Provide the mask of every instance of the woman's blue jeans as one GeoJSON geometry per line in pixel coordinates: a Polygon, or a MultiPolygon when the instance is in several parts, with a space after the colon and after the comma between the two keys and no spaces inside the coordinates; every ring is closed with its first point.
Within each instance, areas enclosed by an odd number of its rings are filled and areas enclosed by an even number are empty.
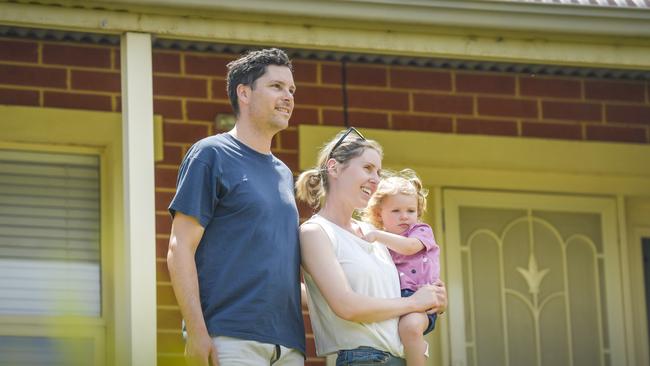
{"type": "Polygon", "coordinates": [[[338,352],[338,356],[336,360],[336,366],[355,366],[374,365],[397,366],[406,366],[406,363],[404,359],[396,357],[387,352],[368,347],[363,346],[358,348],[350,350],[342,350],[338,352]]]}

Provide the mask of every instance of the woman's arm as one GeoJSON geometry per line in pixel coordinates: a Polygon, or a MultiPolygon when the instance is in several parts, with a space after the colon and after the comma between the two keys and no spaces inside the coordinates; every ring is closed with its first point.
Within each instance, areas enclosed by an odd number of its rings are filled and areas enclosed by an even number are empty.
{"type": "Polygon", "coordinates": [[[303,269],[311,275],[323,296],[334,313],[345,320],[357,322],[376,322],[398,317],[406,313],[423,311],[439,308],[438,294],[439,290],[434,286],[425,286],[419,290],[411,297],[388,299],[376,298],[355,293],[351,288],[339,263],[336,258],[328,237],[321,227],[315,224],[302,224],[300,231],[300,238],[303,269]]]}
{"type": "Polygon", "coordinates": [[[411,255],[417,253],[426,247],[424,245],[418,238],[412,237],[406,237],[381,230],[374,229],[365,234],[365,239],[370,242],[379,241],[395,252],[404,255],[411,255]]]}

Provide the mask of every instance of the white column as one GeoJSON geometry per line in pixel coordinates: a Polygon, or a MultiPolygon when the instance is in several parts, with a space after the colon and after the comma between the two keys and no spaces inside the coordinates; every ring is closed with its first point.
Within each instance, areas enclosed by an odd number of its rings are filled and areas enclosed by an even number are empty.
{"type": "Polygon", "coordinates": [[[125,318],[128,323],[128,338],[125,361],[131,366],[156,365],[156,288],[154,166],[154,141],[152,71],[152,42],[150,34],[127,32],[121,36],[122,100],[122,137],[124,189],[124,237],[123,248],[125,256],[125,283],[127,295],[125,303],[127,314],[125,318]]]}

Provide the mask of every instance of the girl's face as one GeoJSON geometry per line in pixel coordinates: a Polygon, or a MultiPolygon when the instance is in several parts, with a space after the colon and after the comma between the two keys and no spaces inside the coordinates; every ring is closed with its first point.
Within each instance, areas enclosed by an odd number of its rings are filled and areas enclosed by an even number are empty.
{"type": "Polygon", "coordinates": [[[387,231],[396,234],[400,234],[407,230],[412,225],[417,223],[418,217],[417,213],[418,205],[417,197],[413,195],[400,194],[385,196],[382,202],[380,213],[384,228],[387,231]]]}
{"type": "Polygon", "coordinates": [[[346,165],[339,165],[336,182],[339,189],[345,192],[344,196],[349,202],[352,207],[356,209],[365,207],[373,193],[375,192],[379,181],[379,173],[381,169],[381,156],[377,151],[371,148],[367,148],[361,155],[348,161],[346,165]]]}

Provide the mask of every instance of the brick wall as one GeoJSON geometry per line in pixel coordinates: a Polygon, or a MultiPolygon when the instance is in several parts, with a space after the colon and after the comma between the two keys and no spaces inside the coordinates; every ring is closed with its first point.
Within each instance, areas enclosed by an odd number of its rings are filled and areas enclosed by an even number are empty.
{"type": "MultiPolygon", "coordinates": [[[[349,121],[358,127],[412,130],[448,133],[494,135],[558,139],[646,143],[650,141],[650,99],[647,81],[615,81],[595,79],[477,72],[350,63],[348,69],[349,121]]],[[[174,192],[176,172],[183,155],[192,143],[205,136],[219,132],[213,127],[216,113],[231,113],[225,89],[225,66],[234,56],[170,50],[154,50],[154,112],[164,117],[164,161],[156,163],[156,237],[158,308],[158,340],[159,366],[182,364],[183,343],[179,334],[180,315],[174,297],[165,263],[170,221],[166,208],[174,192]]],[[[111,46],[5,38],[0,38],[0,104],[120,111],[119,47],[111,46]]],[[[294,60],[297,87],[296,104],[290,128],[280,133],[273,141],[273,151],[297,173],[298,164],[298,139],[296,126],[300,124],[343,125],[341,81],[341,65],[334,61],[294,60]]],[[[323,360],[314,357],[313,337],[306,319],[308,330],[309,365],[324,365],[323,360]]],[[[301,206],[303,217],[309,213],[301,206]]]]}

